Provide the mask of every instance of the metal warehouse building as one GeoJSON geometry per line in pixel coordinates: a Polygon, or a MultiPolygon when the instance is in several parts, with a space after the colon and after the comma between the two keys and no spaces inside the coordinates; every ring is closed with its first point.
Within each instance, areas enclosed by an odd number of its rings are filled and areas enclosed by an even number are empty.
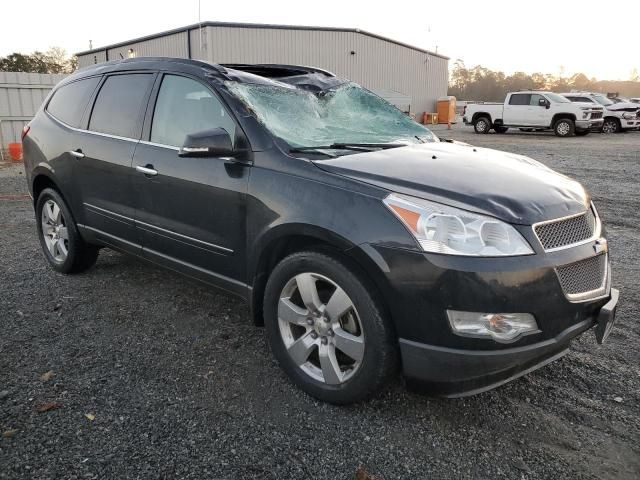
{"type": "Polygon", "coordinates": [[[198,59],[214,63],[267,63],[298,64],[322,68],[352,80],[388,99],[402,109],[415,114],[435,111],[435,100],[447,94],[448,80],[448,57],[357,29],[233,23],[205,22],[104,47],[78,53],[79,67],[121,58],[151,56],[166,56],[198,59]]]}

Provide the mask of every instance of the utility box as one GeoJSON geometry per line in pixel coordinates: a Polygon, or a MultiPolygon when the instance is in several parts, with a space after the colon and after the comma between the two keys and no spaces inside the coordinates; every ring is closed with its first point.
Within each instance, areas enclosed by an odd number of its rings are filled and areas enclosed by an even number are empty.
{"type": "Polygon", "coordinates": [[[438,123],[442,124],[455,123],[456,119],[456,98],[453,96],[447,96],[443,97],[440,97],[437,102],[437,113],[438,123]]]}

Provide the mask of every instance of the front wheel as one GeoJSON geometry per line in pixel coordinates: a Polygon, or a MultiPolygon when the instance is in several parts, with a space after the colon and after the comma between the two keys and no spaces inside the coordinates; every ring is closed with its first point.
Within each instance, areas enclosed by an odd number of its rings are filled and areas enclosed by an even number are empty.
{"type": "Polygon", "coordinates": [[[264,311],[266,331],[272,351],[283,369],[297,386],[317,399],[336,404],[348,404],[366,399],[381,389],[397,368],[397,346],[391,325],[380,306],[370,283],[336,256],[309,251],[292,254],[277,265],[268,279],[264,299],[264,311]]]}
{"type": "Polygon", "coordinates": [[[619,133],[621,130],[621,126],[619,120],[615,118],[606,118],[604,121],[602,129],[603,134],[604,133],[619,133]]]}
{"type": "Polygon", "coordinates": [[[45,257],[53,269],[62,273],[77,273],[86,270],[95,264],[98,254],[98,247],[88,244],[81,238],[68,206],[60,194],[55,189],[47,188],[40,193],[36,203],[36,221],[38,235],[45,257]]]}
{"type": "Polygon", "coordinates": [[[491,128],[491,123],[489,119],[489,118],[483,116],[476,119],[474,123],[474,129],[477,134],[487,134],[491,128]]]}
{"type": "Polygon", "coordinates": [[[568,137],[573,135],[575,131],[575,125],[573,120],[564,118],[557,121],[554,126],[554,130],[555,134],[559,137],[568,137]]]}

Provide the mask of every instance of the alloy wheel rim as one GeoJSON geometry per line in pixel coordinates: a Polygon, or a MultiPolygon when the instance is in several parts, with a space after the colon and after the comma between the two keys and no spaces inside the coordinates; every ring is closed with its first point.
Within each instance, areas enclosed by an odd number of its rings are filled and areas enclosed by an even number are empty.
{"type": "Polygon", "coordinates": [[[611,121],[608,121],[604,123],[603,127],[603,131],[606,133],[612,133],[616,131],[616,127],[615,123],[611,121]]]}
{"type": "Polygon", "coordinates": [[[477,122],[478,131],[483,132],[486,130],[487,125],[485,121],[483,120],[481,120],[477,122]]]}
{"type": "Polygon", "coordinates": [[[42,228],[42,233],[47,249],[55,261],[61,263],[65,261],[68,255],[68,246],[69,242],[68,231],[66,221],[59,205],[53,200],[49,199],[44,204],[42,210],[41,222],[42,228]]]}
{"type": "Polygon", "coordinates": [[[570,129],[569,124],[565,122],[563,122],[558,125],[558,132],[563,136],[568,134],[570,129]]]}
{"type": "Polygon", "coordinates": [[[343,289],[329,278],[316,273],[306,272],[297,275],[289,280],[282,290],[278,306],[278,321],[280,334],[289,357],[306,375],[325,384],[338,385],[346,382],[359,370],[364,356],[365,339],[361,321],[353,302],[343,289]]]}

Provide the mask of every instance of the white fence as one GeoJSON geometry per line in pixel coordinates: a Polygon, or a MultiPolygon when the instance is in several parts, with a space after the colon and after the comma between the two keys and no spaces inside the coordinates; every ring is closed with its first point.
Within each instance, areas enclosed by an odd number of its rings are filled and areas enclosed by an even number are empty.
{"type": "Polygon", "coordinates": [[[51,89],[67,75],[61,74],[44,74],[17,72],[0,72],[0,149],[6,148],[9,143],[20,141],[22,128],[35,114],[51,89]]]}

